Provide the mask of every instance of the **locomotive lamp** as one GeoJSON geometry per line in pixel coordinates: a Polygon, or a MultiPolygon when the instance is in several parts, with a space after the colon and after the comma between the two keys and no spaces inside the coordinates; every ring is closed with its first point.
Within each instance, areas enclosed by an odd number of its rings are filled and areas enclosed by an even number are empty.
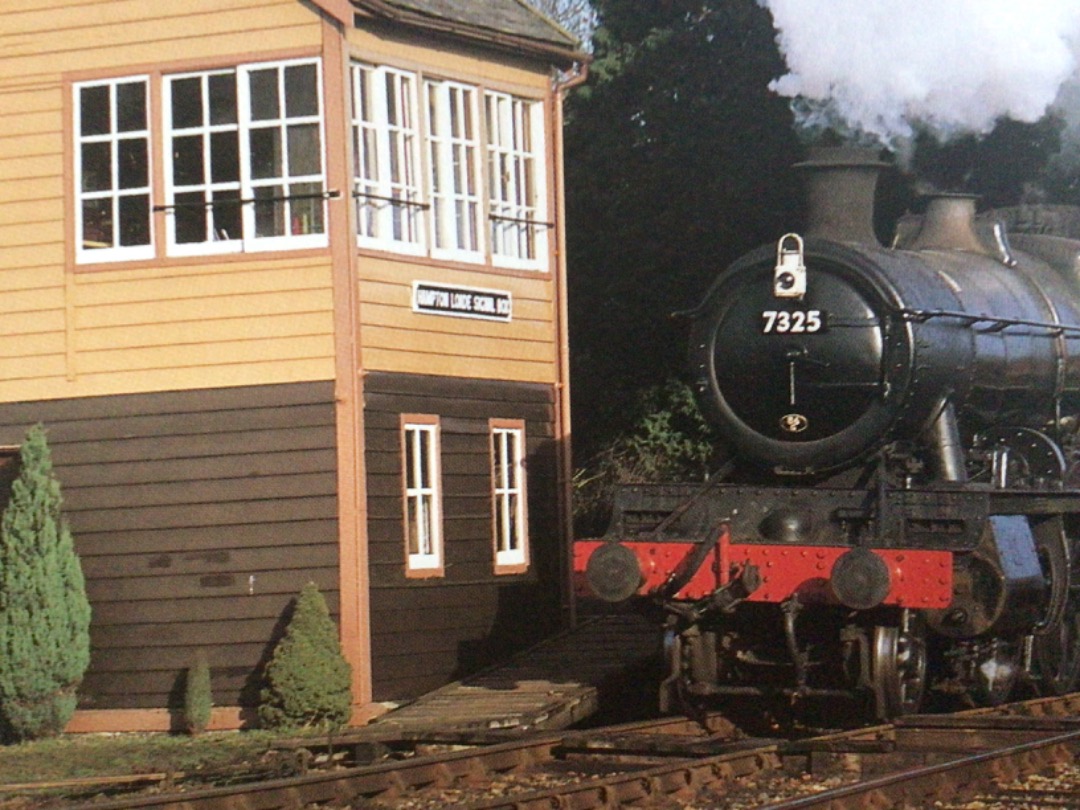
{"type": "Polygon", "coordinates": [[[773,293],[775,298],[802,298],[806,292],[806,269],[804,261],[803,239],[795,233],[789,233],[780,238],[777,244],[777,259],[773,280],[773,293]]]}

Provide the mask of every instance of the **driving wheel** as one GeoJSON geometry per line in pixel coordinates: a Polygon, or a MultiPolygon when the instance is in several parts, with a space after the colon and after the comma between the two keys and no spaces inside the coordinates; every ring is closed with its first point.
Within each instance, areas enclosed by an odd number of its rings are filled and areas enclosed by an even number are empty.
{"type": "Polygon", "coordinates": [[[927,657],[925,640],[922,633],[909,627],[905,629],[897,626],[876,626],[873,632],[873,681],[877,714],[881,720],[917,712],[921,704],[926,687],[927,657]]]}

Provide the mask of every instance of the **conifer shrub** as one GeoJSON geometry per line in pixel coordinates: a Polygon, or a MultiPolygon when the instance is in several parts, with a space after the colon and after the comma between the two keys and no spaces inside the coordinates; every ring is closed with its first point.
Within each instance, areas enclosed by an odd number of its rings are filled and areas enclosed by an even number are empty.
{"type": "Polygon", "coordinates": [[[341,651],[337,628],[330,616],[325,600],[315,584],[310,582],[302,589],[283,636],[276,646],[266,669],[266,684],[261,693],[258,713],[262,726],[273,729],[313,729],[331,732],[347,723],[351,713],[351,670],[341,651]]]}
{"type": "Polygon", "coordinates": [[[194,664],[187,670],[184,685],[184,728],[192,735],[203,733],[209,724],[213,705],[210,672],[208,661],[205,651],[200,649],[196,652],[194,664]]]}
{"type": "Polygon", "coordinates": [[[91,609],[86,595],[84,578],[69,528],[61,513],[62,501],[60,485],[55,476],[44,428],[39,424],[29,431],[20,451],[20,470],[0,523],[0,735],[8,742],[40,738],[61,733],[76,708],[76,691],[90,662],[89,632],[91,609]]]}

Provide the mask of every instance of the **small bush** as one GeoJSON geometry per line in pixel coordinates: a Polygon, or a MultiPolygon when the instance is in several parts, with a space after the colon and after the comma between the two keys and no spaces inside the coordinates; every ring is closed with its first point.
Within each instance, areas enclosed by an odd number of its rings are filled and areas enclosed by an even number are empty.
{"type": "Polygon", "coordinates": [[[337,628],[330,617],[324,598],[314,583],[308,583],[301,592],[283,638],[276,646],[266,671],[266,685],[261,694],[258,716],[265,727],[275,729],[314,729],[329,731],[339,728],[348,722],[351,712],[351,670],[341,651],[337,628]]]}
{"type": "Polygon", "coordinates": [[[62,498],[42,425],[30,429],[20,451],[20,470],[0,524],[0,736],[7,741],[22,741],[60,734],[76,708],[76,692],[90,661],[89,626],[92,612],[86,595],[84,578],[69,527],[61,514],[62,498]]]}
{"type": "Polygon", "coordinates": [[[184,725],[189,734],[198,734],[205,731],[210,722],[213,703],[209,666],[205,651],[199,650],[196,654],[194,665],[186,671],[184,701],[184,725]]]}

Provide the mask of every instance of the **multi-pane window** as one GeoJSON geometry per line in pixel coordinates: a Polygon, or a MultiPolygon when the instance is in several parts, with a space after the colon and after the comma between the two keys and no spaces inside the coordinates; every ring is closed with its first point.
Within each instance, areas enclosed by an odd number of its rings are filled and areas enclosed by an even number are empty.
{"type": "Polygon", "coordinates": [[[432,575],[441,573],[443,565],[439,449],[439,421],[432,417],[403,417],[402,426],[403,454],[403,472],[405,496],[405,521],[407,568],[410,573],[432,575]]]}
{"type": "Polygon", "coordinates": [[[76,259],[81,262],[148,258],[153,256],[151,220],[150,159],[150,139],[148,121],[148,82],[145,77],[78,84],[74,87],[76,207],[76,259]]]}
{"type": "Polygon", "coordinates": [[[538,237],[546,226],[541,215],[543,201],[541,159],[537,146],[542,140],[542,117],[539,105],[504,93],[486,92],[485,97],[485,115],[488,155],[487,170],[491,251],[497,262],[511,265],[528,266],[541,258],[541,247],[546,241],[538,237]]]}
{"type": "Polygon", "coordinates": [[[305,60],[169,76],[165,82],[166,166],[169,248],[172,253],[232,252],[255,249],[315,246],[326,243],[325,186],[319,68],[317,61],[305,60]]]}
{"type": "Polygon", "coordinates": [[[540,102],[451,80],[426,78],[416,73],[383,66],[353,64],[354,195],[356,199],[358,242],[364,246],[469,262],[489,261],[498,266],[519,269],[546,268],[551,224],[547,220],[543,107],[540,102]]]}
{"type": "Polygon", "coordinates": [[[506,422],[493,419],[491,428],[493,502],[493,519],[496,571],[506,573],[524,570],[528,563],[525,472],[524,465],[524,426],[519,422],[506,422]]]}
{"type": "Polygon", "coordinates": [[[428,133],[430,187],[432,210],[433,245],[437,253],[449,258],[478,259],[482,251],[480,222],[481,210],[478,114],[475,88],[450,81],[427,81],[425,85],[428,133]]]}
{"type": "Polygon", "coordinates": [[[361,244],[390,247],[411,252],[419,250],[423,244],[423,213],[427,206],[422,200],[416,86],[415,75],[388,68],[355,63],[353,70],[354,193],[357,209],[357,226],[361,244]]]}

